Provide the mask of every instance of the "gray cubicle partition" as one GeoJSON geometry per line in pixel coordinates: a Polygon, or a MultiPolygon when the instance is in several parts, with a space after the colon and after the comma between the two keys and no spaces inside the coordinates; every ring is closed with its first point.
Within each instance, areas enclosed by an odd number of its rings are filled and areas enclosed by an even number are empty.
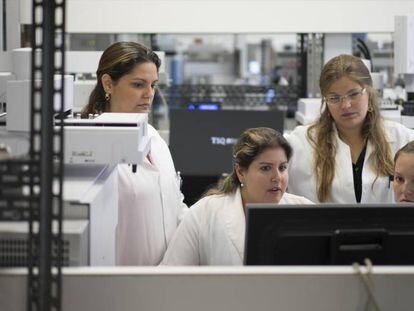
{"type": "MultiPolygon", "coordinates": [[[[179,311],[196,310],[201,311],[224,310],[228,311],[261,310],[281,310],[354,311],[365,310],[368,294],[360,276],[350,267],[147,267],[127,268],[90,267],[86,268],[63,268],[63,311],[120,310],[124,311],[135,310],[179,311]]],[[[374,294],[381,310],[406,311],[414,309],[414,267],[374,267],[371,277],[374,294]]],[[[15,311],[26,311],[26,274],[24,269],[0,269],[0,310],[15,311]]],[[[366,276],[366,269],[361,270],[366,276]]]]}

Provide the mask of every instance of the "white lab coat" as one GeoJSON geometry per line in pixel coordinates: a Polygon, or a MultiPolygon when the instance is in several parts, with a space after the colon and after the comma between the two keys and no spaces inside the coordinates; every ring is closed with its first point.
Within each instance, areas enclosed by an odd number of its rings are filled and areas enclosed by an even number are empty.
{"type": "Polygon", "coordinates": [[[153,127],[148,124],[148,133],[151,138],[150,163],[148,159],[138,166],[136,173],[132,173],[132,167],[127,164],[118,164],[119,207],[116,243],[116,265],[157,265],[161,261],[169,241],[184,213],[188,208],[183,202],[183,196],[179,188],[179,183],[168,146],[153,127]]]}
{"type": "MultiPolygon", "coordinates": [[[[238,189],[234,194],[224,195],[213,195],[205,197],[191,207],[178,228],[172,239],[162,262],[162,265],[243,265],[245,234],[245,218],[240,190],[238,189]]],[[[286,193],[285,192],[279,204],[311,204],[313,203],[305,198],[286,193]]]]}
{"type": "MultiPolygon", "coordinates": [[[[316,183],[313,168],[313,150],[307,136],[309,126],[298,126],[294,130],[287,138],[293,149],[293,156],[289,163],[289,178],[288,191],[294,194],[303,196],[316,203],[319,203],[316,190],[316,183]]],[[[331,191],[332,202],[339,203],[356,203],[354,188],[351,152],[349,146],[340,139],[335,127],[337,149],[335,174],[332,185],[332,193],[331,191]]],[[[368,160],[373,150],[372,144],[368,142],[362,173],[362,188],[361,203],[370,203],[393,202],[393,192],[392,185],[388,176],[380,176],[371,188],[376,176],[368,160]]],[[[384,120],[385,131],[391,148],[392,156],[403,146],[410,141],[414,139],[414,131],[405,127],[398,123],[386,120],[384,120]]]]}

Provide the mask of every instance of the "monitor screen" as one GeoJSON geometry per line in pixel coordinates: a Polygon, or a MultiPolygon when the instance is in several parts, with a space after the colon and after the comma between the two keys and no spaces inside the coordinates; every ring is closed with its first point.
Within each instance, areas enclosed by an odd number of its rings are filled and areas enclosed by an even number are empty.
{"type": "Polygon", "coordinates": [[[246,265],[347,265],[356,262],[363,263],[365,258],[369,258],[374,265],[414,265],[414,206],[398,205],[341,205],[327,204],[310,206],[298,205],[263,205],[252,205],[248,207],[244,261],[246,265]]]}
{"type": "Polygon", "coordinates": [[[176,169],[184,175],[203,176],[217,176],[231,171],[232,167],[232,150],[233,146],[243,131],[249,128],[256,127],[269,127],[283,133],[284,123],[284,112],[277,110],[256,111],[252,110],[223,110],[211,111],[179,109],[170,109],[170,148],[176,169]]]}
{"type": "Polygon", "coordinates": [[[187,104],[187,109],[192,110],[211,110],[215,111],[220,109],[220,106],[221,104],[217,102],[209,102],[207,103],[191,103],[187,104]]]}

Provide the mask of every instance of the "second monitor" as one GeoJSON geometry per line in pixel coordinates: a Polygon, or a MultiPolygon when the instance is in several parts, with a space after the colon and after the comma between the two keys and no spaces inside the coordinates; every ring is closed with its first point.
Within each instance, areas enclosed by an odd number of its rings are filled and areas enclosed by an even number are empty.
{"type": "Polygon", "coordinates": [[[209,111],[177,109],[170,109],[170,148],[175,163],[176,169],[184,175],[199,176],[219,176],[223,173],[229,173],[232,169],[232,148],[235,143],[244,130],[254,127],[269,127],[283,133],[284,127],[284,112],[277,110],[258,111],[252,110],[225,110],[209,111]]]}

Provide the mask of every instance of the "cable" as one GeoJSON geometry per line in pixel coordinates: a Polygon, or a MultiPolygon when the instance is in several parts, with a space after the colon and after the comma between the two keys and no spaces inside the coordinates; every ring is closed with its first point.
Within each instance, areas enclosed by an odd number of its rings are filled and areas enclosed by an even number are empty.
{"type": "Polygon", "coordinates": [[[365,46],[363,45],[359,42],[357,42],[356,46],[363,55],[364,58],[369,60],[369,53],[365,46]]]}
{"type": "Polygon", "coordinates": [[[3,51],[7,51],[7,19],[6,4],[6,0],[3,0],[2,3],[2,22],[3,20],[2,26],[3,34],[2,32],[3,37],[2,48],[3,51]]]}
{"type": "Polygon", "coordinates": [[[356,39],[357,43],[356,46],[362,53],[367,60],[370,60],[371,64],[371,68],[370,69],[372,73],[373,69],[372,57],[369,49],[365,42],[362,39],[358,38],[356,39]]]}
{"type": "MultiPolygon", "coordinates": [[[[366,258],[365,257],[364,262],[366,266],[367,273],[365,274],[367,282],[370,287],[372,294],[375,300],[374,289],[374,284],[372,278],[371,279],[372,273],[372,263],[370,259],[366,258]]],[[[369,310],[371,304],[371,300],[373,299],[369,299],[366,301],[365,310],[369,310]]],[[[378,303],[377,304],[378,306],[378,303]]]]}
{"type": "Polygon", "coordinates": [[[366,258],[364,261],[366,266],[366,273],[363,272],[359,263],[353,263],[353,268],[356,273],[360,278],[365,288],[368,295],[368,299],[365,306],[365,310],[369,310],[369,307],[371,303],[373,304],[376,311],[381,311],[377,300],[374,293],[374,286],[373,281],[371,277],[373,275],[372,272],[372,263],[370,259],[366,258]]]}
{"type": "Polygon", "coordinates": [[[363,50],[364,55],[365,55],[368,60],[372,60],[371,54],[369,49],[365,42],[361,39],[359,38],[355,39],[357,40],[357,44],[361,50],[363,50]]]}

